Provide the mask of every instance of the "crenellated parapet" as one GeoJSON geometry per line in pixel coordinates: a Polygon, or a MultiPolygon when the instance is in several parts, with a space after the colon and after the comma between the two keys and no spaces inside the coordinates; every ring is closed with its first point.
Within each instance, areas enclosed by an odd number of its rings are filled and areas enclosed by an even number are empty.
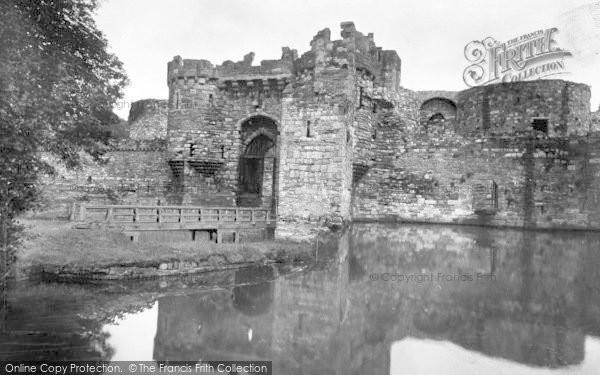
{"type": "Polygon", "coordinates": [[[255,53],[251,52],[244,56],[242,61],[235,62],[228,60],[219,65],[214,66],[210,61],[204,60],[183,59],[179,56],[175,56],[173,60],[168,63],[168,84],[172,84],[179,80],[187,80],[199,78],[203,78],[208,80],[215,79],[225,80],[238,79],[259,79],[265,77],[271,77],[290,76],[293,71],[293,61],[297,54],[295,50],[291,50],[287,47],[283,47],[282,58],[278,60],[265,60],[261,61],[260,65],[252,65],[255,53]]]}
{"type": "Polygon", "coordinates": [[[400,86],[401,61],[395,50],[385,50],[375,45],[374,36],[371,32],[366,36],[362,33],[357,31],[353,22],[341,22],[341,40],[331,40],[331,31],[327,28],[320,31],[315,35],[310,43],[311,50],[303,54],[296,62],[296,72],[301,74],[307,71],[323,72],[338,69],[343,69],[355,72],[360,84],[372,88],[381,87],[396,91],[400,86]]]}
{"type": "MultiPolygon", "coordinates": [[[[363,214],[376,216],[380,212],[411,220],[465,220],[482,215],[493,215],[502,208],[506,215],[499,224],[532,223],[531,211],[540,206],[540,218],[553,209],[558,215],[565,207],[547,206],[547,201],[562,201],[572,188],[567,185],[581,170],[592,177],[596,172],[596,155],[588,162],[585,155],[571,155],[579,160],[568,166],[564,150],[556,145],[568,144],[567,138],[600,131],[599,114],[589,114],[589,86],[560,80],[503,83],[459,91],[413,91],[401,86],[401,61],[397,53],[377,46],[373,34],[359,32],[352,22],[342,22],[338,40],[327,27],[317,32],[310,42],[310,49],[300,55],[294,50],[284,46],[280,58],[254,64],[254,53],[248,53],[239,61],[226,61],[219,65],[203,60],[189,60],[176,57],[168,64],[169,100],[167,135],[167,160],[171,179],[180,185],[198,187],[207,194],[235,196],[235,203],[276,207],[279,216],[278,235],[297,231],[298,223],[313,222],[341,223],[363,214]],[[566,170],[572,173],[565,181],[536,193],[528,183],[535,177],[545,184],[563,179],[566,170]],[[538,146],[525,147],[518,143],[522,139],[536,139],[538,146]],[[524,207],[542,192],[547,197],[523,211],[524,207]],[[525,191],[522,203],[503,193],[515,195],[525,191]],[[547,176],[534,176],[542,169],[547,176]],[[546,160],[536,165],[535,158],[546,160]]],[[[582,220],[594,220],[596,212],[582,211],[582,220]]],[[[192,202],[199,197],[190,194],[180,197],[182,202],[192,202]]],[[[587,177],[577,186],[589,186],[592,179],[587,177]]]]}
{"type": "Polygon", "coordinates": [[[168,65],[168,83],[170,90],[170,108],[175,110],[194,108],[203,103],[209,104],[219,96],[231,100],[248,98],[253,105],[259,107],[262,100],[268,99],[281,100],[284,90],[289,86],[291,90],[300,89],[295,93],[291,91],[291,96],[304,96],[302,88],[308,88],[307,95],[345,95],[349,101],[368,101],[381,108],[397,106],[396,95],[400,89],[401,60],[394,50],[385,50],[375,45],[373,33],[366,35],[356,30],[353,22],[342,22],[341,27],[341,39],[332,40],[330,30],[326,28],[318,32],[310,42],[310,50],[299,56],[296,50],[283,46],[281,58],[276,60],[264,60],[254,66],[254,53],[250,52],[237,62],[228,60],[219,65],[213,65],[210,61],[186,59],[176,56],[168,65]]]}
{"type": "Polygon", "coordinates": [[[207,100],[219,93],[231,100],[242,97],[280,98],[283,90],[290,81],[293,74],[293,62],[297,55],[296,51],[286,47],[282,48],[282,57],[278,60],[263,60],[258,66],[252,65],[255,53],[251,52],[244,56],[243,60],[236,62],[228,60],[217,66],[206,60],[199,60],[183,59],[178,55],[168,64],[168,83],[170,90],[170,101],[172,109],[190,108],[196,105],[195,101],[189,99],[201,91],[205,91],[207,100]]]}

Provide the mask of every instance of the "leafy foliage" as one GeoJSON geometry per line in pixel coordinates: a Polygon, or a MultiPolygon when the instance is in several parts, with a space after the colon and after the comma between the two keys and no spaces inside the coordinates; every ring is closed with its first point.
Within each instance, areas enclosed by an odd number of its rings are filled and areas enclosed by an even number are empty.
{"type": "Polygon", "coordinates": [[[46,151],[58,156],[71,168],[79,164],[79,152],[83,150],[98,158],[107,148],[111,135],[111,128],[120,121],[112,111],[113,104],[122,96],[122,90],[127,81],[122,64],[115,55],[108,52],[106,39],[96,26],[92,15],[98,5],[97,0],[17,0],[13,2],[0,1],[0,225],[0,245],[7,245],[12,226],[12,220],[17,213],[33,207],[39,194],[35,184],[40,173],[52,173],[52,168],[41,159],[40,151],[46,151]]]}

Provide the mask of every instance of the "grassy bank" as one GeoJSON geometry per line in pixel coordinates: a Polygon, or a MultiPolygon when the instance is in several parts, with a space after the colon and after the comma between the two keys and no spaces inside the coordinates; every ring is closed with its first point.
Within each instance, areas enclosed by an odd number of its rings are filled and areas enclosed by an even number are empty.
{"type": "Polygon", "coordinates": [[[207,241],[132,242],[116,230],[100,228],[96,229],[72,229],[73,222],[63,221],[35,220],[21,220],[28,228],[28,236],[18,254],[17,270],[19,277],[24,277],[33,270],[42,268],[84,268],[122,266],[130,265],[140,267],[156,265],[165,262],[176,260],[185,261],[208,260],[218,266],[219,263],[259,263],[267,259],[292,259],[297,255],[311,253],[310,244],[284,241],[266,241],[235,244],[231,243],[218,244],[207,241]]]}

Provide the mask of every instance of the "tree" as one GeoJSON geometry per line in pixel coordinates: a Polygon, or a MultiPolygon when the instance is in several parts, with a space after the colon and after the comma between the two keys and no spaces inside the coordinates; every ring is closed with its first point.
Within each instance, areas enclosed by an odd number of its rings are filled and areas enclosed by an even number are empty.
{"type": "Polygon", "coordinates": [[[112,111],[113,105],[122,95],[122,90],[127,81],[122,64],[115,55],[108,52],[106,39],[96,26],[93,15],[98,5],[97,0],[0,0],[0,244],[3,249],[3,264],[14,257],[8,254],[14,247],[19,230],[13,219],[18,213],[34,207],[39,196],[36,184],[41,173],[52,173],[53,169],[40,158],[40,151],[47,151],[59,157],[71,168],[80,164],[79,151],[83,150],[98,158],[106,151],[111,136],[110,128],[120,120],[112,111]]]}

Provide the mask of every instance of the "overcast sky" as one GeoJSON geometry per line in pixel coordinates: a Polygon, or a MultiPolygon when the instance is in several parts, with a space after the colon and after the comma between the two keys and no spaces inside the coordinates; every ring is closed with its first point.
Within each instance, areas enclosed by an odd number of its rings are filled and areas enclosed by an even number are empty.
{"type": "MultiPolygon", "coordinates": [[[[296,49],[301,54],[309,49],[309,42],[317,31],[327,27],[331,29],[333,39],[340,39],[340,22],[353,20],[359,32],[374,34],[376,44],[386,49],[395,49],[402,60],[402,86],[416,90],[459,90],[467,88],[462,78],[464,69],[469,65],[464,56],[464,48],[467,43],[491,36],[502,42],[539,29],[559,27],[558,46],[571,51],[574,56],[564,61],[569,75],[554,76],[592,85],[592,109],[597,109],[600,102],[600,0],[508,0],[498,1],[476,0],[360,0],[147,0],[104,0],[96,17],[99,27],[107,36],[111,49],[124,63],[131,82],[126,91],[125,103],[146,98],[167,98],[168,93],[166,84],[167,62],[177,55],[191,59],[206,59],[218,65],[225,60],[239,61],[248,51],[256,52],[255,64],[264,59],[279,59],[283,45],[296,49]]],[[[127,118],[128,107],[117,111],[121,117],[127,118]]]]}

